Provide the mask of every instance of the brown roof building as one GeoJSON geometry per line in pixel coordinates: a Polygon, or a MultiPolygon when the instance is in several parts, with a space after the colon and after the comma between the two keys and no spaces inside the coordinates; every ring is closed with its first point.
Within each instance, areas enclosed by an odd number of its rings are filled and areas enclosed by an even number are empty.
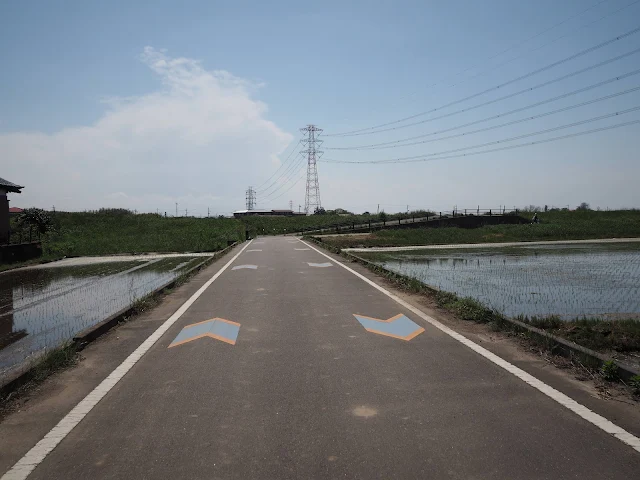
{"type": "Polygon", "coordinates": [[[1,178],[0,179],[0,243],[8,242],[10,230],[9,213],[9,201],[7,197],[7,193],[20,193],[23,187],[1,178]]]}

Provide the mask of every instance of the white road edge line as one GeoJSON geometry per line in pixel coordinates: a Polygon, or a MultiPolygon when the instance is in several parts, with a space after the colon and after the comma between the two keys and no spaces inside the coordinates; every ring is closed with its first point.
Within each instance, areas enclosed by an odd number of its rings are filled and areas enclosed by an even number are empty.
{"type": "Polygon", "coordinates": [[[417,315],[425,321],[510,373],[541,392],[584,419],[597,427],[640,452],[640,439],[622,428],[577,402],[568,396],[541,381],[528,373],[505,360],[444,325],[435,319],[395,295],[359,273],[305,242],[301,240],[299,241],[334,262],[395,301],[403,307],[417,315]]]}
{"type": "Polygon", "coordinates": [[[82,400],[78,404],[7,472],[2,476],[0,480],[24,480],[45,458],[99,402],[126,374],[138,361],[188,309],[204,292],[242,253],[251,243],[251,239],[244,247],[187,300],[159,327],[96,387],[82,400]]]}

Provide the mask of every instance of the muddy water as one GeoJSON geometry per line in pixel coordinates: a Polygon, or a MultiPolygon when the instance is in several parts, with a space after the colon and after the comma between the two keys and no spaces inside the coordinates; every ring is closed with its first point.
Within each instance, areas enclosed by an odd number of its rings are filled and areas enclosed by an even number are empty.
{"type": "Polygon", "coordinates": [[[92,326],[132,304],[205,259],[180,256],[176,257],[146,259],[70,266],[23,269],[0,274],[0,384],[4,383],[17,369],[23,369],[29,361],[49,349],[57,347],[85,328],[92,326]]]}
{"type": "Polygon", "coordinates": [[[640,244],[629,244],[526,246],[517,247],[455,250],[425,250],[405,252],[387,252],[383,254],[359,254],[395,272],[416,278],[425,283],[464,297],[472,297],[510,317],[557,315],[565,319],[580,317],[636,318],[640,316],[640,244]]]}

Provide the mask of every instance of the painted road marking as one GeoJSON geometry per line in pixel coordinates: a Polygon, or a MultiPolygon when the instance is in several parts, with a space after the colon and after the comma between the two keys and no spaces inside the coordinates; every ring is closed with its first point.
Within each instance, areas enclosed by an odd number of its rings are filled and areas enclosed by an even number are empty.
{"type": "Polygon", "coordinates": [[[259,267],[256,265],[240,265],[232,268],[232,271],[236,270],[247,269],[256,269],[259,267]]]}
{"type": "Polygon", "coordinates": [[[307,248],[296,248],[293,250],[300,251],[308,251],[311,249],[307,248]]]}
{"type": "Polygon", "coordinates": [[[317,263],[305,262],[311,267],[313,267],[324,268],[333,266],[332,263],[327,262],[325,263],[317,263]]]}
{"type": "Polygon", "coordinates": [[[213,338],[235,346],[241,324],[220,318],[215,318],[209,320],[189,325],[183,328],[173,341],[167,348],[171,348],[200,338],[207,337],[213,338]]]}
{"type": "Polygon", "coordinates": [[[354,314],[354,316],[367,331],[378,334],[408,341],[423,333],[425,329],[421,327],[404,315],[400,314],[385,320],[378,319],[354,314]]]}
{"type": "Polygon", "coordinates": [[[592,411],[561,392],[546,384],[533,376],[451,329],[400,298],[354,270],[314,247],[301,240],[299,241],[340,266],[390,298],[406,309],[417,315],[425,321],[474,351],[488,360],[512,374],[590,423],[640,452],[640,439],[602,416],[592,411]]]}
{"type": "Polygon", "coordinates": [[[243,252],[251,244],[250,240],[245,246],[185,302],[132,353],[106,378],[81,401],[54,427],[6,473],[2,476],[1,480],[24,480],[45,458],[128,372],[142,357],[191,306],[211,285],[243,252]]]}
{"type": "Polygon", "coordinates": [[[252,249],[250,250],[245,251],[247,252],[261,252],[264,250],[260,249],[252,249]]]}

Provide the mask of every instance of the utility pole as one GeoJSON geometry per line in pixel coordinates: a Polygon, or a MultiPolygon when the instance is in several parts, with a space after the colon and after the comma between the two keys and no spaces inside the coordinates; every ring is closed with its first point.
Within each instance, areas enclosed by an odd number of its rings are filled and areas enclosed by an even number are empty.
{"type": "Polygon", "coordinates": [[[251,186],[250,185],[246,191],[246,197],[245,195],[246,203],[246,209],[249,210],[254,210],[256,207],[256,191],[254,187],[251,186]]]}
{"type": "Polygon", "coordinates": [[[323,130],[311,124],[299,130],[307,134],[307,138],[300,141],[308,148],[300,153],[307,156],[307,179],[305,199],[305,213],[309,215],[313,214],[316,210],[321,208],[321,203],[316,161],[325,153],[316,149],[324,142],[317,139],[323,130]]]}
{"type": "Polygon", "coordinates": [[[378,204],[377,207],[377,212],[379,215],[380,211],[380,204],[378,204]]]}
{"type": "Polygon", "coordinates": [[[210,215],[210,209],[208,206],[207,213],[207,217],[211,216],[210,215]]]}
{"type": "Polygon", "coordinates": [[[176,201],[175,206],[175,217],[178,217],[178,204],[176,201]]]}
{"type": "Polygon", "coordinates": [[[293,211],[293,202],[291,199],[289,202],[289,209],[293,211]]]}
{"type": "Polygon", "coordinates": [[[301,213],[301,206],[299,203],[299,213],[301,213]]]}
{"type": "Polygon", "coordinates": [[[188,211],[189,210],[185,209],[185,217],[189,216],[188,215],[188,211]]]}

